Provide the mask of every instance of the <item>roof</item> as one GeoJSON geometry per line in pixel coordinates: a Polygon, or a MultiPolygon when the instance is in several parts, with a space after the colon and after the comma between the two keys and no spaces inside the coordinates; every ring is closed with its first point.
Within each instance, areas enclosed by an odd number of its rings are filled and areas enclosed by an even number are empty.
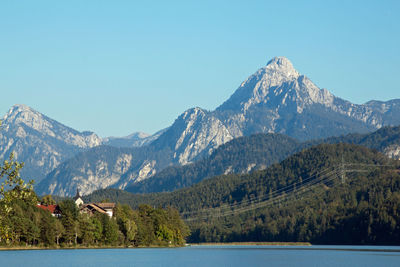
{"type": "Polygon", "coordinates": [[[90,203],[82,206],[81,210],[85,210],[84,209],[88,210],[92,212],[96,211],[103,214],[107,214],[108,211],[113,209],[116,205],[115,203],[90,203]]]}
{"type": "Polygon", "coordinates": [[[115,203],[95,203],[95,204],[103,209],[114,209],[116,205],[115,203]]]}
{"type": "Polygon", "coordinates": [[[37,205],[38,208],[45,210],[47,210],[54,214],[57,213],[59,213],[59,210],[58,205],[54,204],[56,205],[37,205]]]}
{"type": "Polygon", "coordinates": [[[102,208],[98,206],[94,203],[92,203],[84,205],[82,209],[87,209],[91,211],[96,211],[100,213],[106,213],[106,211],[102,208]]]}

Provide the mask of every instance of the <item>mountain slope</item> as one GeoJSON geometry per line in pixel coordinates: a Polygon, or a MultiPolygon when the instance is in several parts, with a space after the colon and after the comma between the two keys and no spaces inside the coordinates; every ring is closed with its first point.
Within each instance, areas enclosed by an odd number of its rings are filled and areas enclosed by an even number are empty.
{"type": "Polygon", "coordinates": [[[62,196],[73,196],[77,188],[83,194],[89,194],[95,190],[112,186],[117,187],[123,187],[127,184],[138,179],[143,179],[154,174],[159,166],[166,167],[171,161],[171,152],[167,150],[155,150],[151,147],[124,148],[120,148],[108,146],[99,146],[81,153],[64,162],[51,172],[35,187],[35,191],[40,195],[51,194],[62,196]],[[138,170],[136,173],[130,170],[138,170]]]}
{"type": "Polygon", "coordinates": [[[278,134],[258,134],[247,137],[241,137],[233,140],[217,148],[210,156],[187,165],[167,167],[160,172],[149,178],[134,184],[126,188],[126,191],[134,193],[143,193],[171,191],[181,188],[190,186],[197,183],[206,178],[223,174],[236,173],[248,173],[255,170],[264,169],[272,164],[282,160],[291,154],[298,148],[300,143],[289,137],[278,134]]]}
{"type": "Polygon", "coordinates": [[[400,159],[400,126],[390,127],[387,126],[369,134],[349,134],[345,136],[328,138],[322,141],[325,143],[340,143],[338,142],[353,144],[358,144],[367,147],[371,149],[375,149],[383,153],[387,156],[391,158],[400,159]]]}
{"type": "Polygon", "coordinates": [[[211,115],[211,113],[200,108],[194,108],[186,111],[177,118],[171,127],[170,127],[156,140],[150,145],[160,150],[166,147],[174,151],[174,163],[185,164],[209,154],[217,147],[233,139],[234,138],[219,119],[211,115]]]}
{"type": "Polygon", "coordinates": [[[10,153],[14,152],[16,159],[25,163],[25,167],[21,170],[21,176],[25,179],[34,179],[38,182],[45,177],[47,173],[55,168],[63,161],[73,156],[77,153],[85,149],[97,146],[101,144],[101,138],[90,132],[79,132],[53,120],[25,105],[15,105],[9,111],[2,120],[2,124],[0,132],[0,158],[6,159],[10,153]]]}

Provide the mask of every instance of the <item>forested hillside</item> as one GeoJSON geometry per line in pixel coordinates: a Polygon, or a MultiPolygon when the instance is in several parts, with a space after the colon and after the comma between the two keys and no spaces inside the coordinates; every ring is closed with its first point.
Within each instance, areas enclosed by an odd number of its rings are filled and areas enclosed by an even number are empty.
{"type": "Polygon", "coordinates": [[[374,132],[366,134],[349,134],[344,136],[327,138],[321,142],[324,143],[346,143],[362,145],[371,149],[375,149],[381,152],[386,154],[387,156],[399,159],[400,157],[400,126],[385,126],[374,132]]]}
{"type": "Polygon", "coordinates": [[[186,218],[190,224],[192,234],[189,240],[193,242],[206,241],[309,241],[315,243],[388,244],[398,243],[400,231],[399,225],[400,219],[397,211],[400,207],[400,176],[398,172],[399,163],[389,159],[380,153],[355,145],[337,144],[339,145],[321,145],[305,150],[290,157],[279,164],[275,164],[266,170],[244,175],[226,175],[209,179],[191,187],[170,193],[135,195],[115,190],[104,190],[96,192],[88,197],[93,200],[106,197],[135,207],[144,202],[157,206],[175,206],[186,218]],[[345,168],[364,172],[346,172],[346,178],[342,183],[340,179],[342,162],[353,165],[345,168]]]}
{"type": "Polygon", "coordinates": [[[380,151],[397,159],[400,155],[395,153],[400,147],[400,126],[395,127],[384,127],[372,133],[366,134],[350,134],[343,136],[325,139],[309,141],[302,143],[294,139],[284,135],[278,134],[259,134],[235,139],[221,146],[213,152],[211,156],[188,165],[182,166],[171,166],[143,181],[134,184],[125,190],[134,193],[146,193],[172,191],[181,188],[187,187],[197,183],[204,179],[223,174],[238,173],[247,173],[257,170],[264,169],[274,163],[276,163],[295,153],[312,146],[323,143],[344,143],[357,144],[380,151]]]}

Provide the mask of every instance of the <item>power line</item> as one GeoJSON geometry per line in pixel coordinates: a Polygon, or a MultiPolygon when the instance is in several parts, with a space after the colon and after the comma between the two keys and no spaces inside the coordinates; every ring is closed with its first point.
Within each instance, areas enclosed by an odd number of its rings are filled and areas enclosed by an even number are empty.
{"type": "Polygon", "coordinates": [[[334,169],[339,166],[333,166],[326,168],[320,172],[313,175],[301,181],[286,186],[272,192],[267,193],[260,196],[247,199],[237,203],[228,204],[224,204],[217,207],[202,209],[190,212],[185,212],[181,215],[187,216],[186,221],[192,221],[196,220],[227,216],[241,213],[282,202],[283,202],[291,198],[294,198],[309,192],[319,185],[328,183],[333,181],[339,177],[341,178],[341,182],[344,183],[344,174],[348,172],[370,172],[365,169],[345,169],[344,166],[383,167],[395,167],[392,165],[368,164],[358,163],[352,163],[344,164],[343,158],[339,168],[340,176],[338,175],[338,171],[334,169]],[[200,215],[208,212],[211,213],[202,216],[200,215]],[[225,209],[228,211],[223,211],[225,209]]]}
{"type": "MultiPolygon", "coordinates": [[[[187,221],[191,221],[199,219],[205,219],[219,217],[223,217],[231,215],[238,214],[264,207],[272,205],[277,203],[284,202],[296,196],[294,194],[296,193],[300,193],[300,195],[306,193],[310,191],[315,188],[311,187],[312,186],[317,185],[319,184],[314,184],[309,187],[305,190],[300,190],[300,188],[298,192],[292,192],[294,193],[291,195],[287,195],[289,196],[282,195],[273,199],[257,203],[251,206],[244,206],[244,207],[233,210],[228,211],[221,214],[212,214],[206,215],[202,217],[196,218],[191,218],[187,219],[187,221]]],[[[331,181],[338,178],[335,176],[333,176],[328,179],[324,180],[324,182],[331,181]]]]}
{"type": "MultiPolygon", "coordinates": [[[[270,203],[274,203],[277,201],[286,200],[284,199],[289,198],[293,195],[286,195],[289,193],[305,191],[310,191],[313,185],[319,184],[323,182],[327,182],[335,178],[336,178],[337,173],[333,170],[322,176],[316,179],[303,183],[304,186],[295,188],[293,185],[287,186],[290,187],[285,189],[287,190],[282,190],[282,188],[278,190],[274,191],[274,196],[263,200],[261,197],[261,201],[253,202],[244,201],[234,205],[225,204],[215,208],[205,209],[199,210],[192,213],[185,213],[192,215],[209,211],[214,211],[226,209],[231,209],[239,206],[240,207],[233,211],[232,212],[242,211],[241,210],[247,211],[247,207],[246,204],[252,205],[250,209],[254,209],[262,205],[270,203]],[[328,178],[333,176],[331,175],[335,175],[332,179],[326,179],[328,178]]],[[[228,213],[224,212],[223,216],[228,213]]],[[[217,217],[221,216],[221,214],[218,214],[217,217]]],[[[215,217],[217,216],[212,216],[215,217]]]]}
{"type": "MultiPolygon", "coordinates": [[[[192,221],[205,219],[221,217],[225,217],[231,215],[235,215],[243,213],[252,210],[258,209],[264,207],[270,206],[275,204],[283,202],[284,203],[288,200],[295,197],[295,195],[294,194],[286,196],[284,195],[279,196],[279,197],[262,202],[257,203],[251,206],[244,206],[244,207],[233,210],[229,210],[225,212],[219,213],[210,214],[202,216],[194,217],[186,219],[186,221],[192,221]]],[[[302,190],[295,193],[299,193],[297,196],[307,193],[313,189],[315,188],[313,187],[308,187],[307,190],[302,190]]],[[[337,179],[337,178],[338,177],[334,176],[329,179],[325,180],[325,182],[330,181],[337,179]]]]}
{"type": "MultiPolygon", "coordinates": [[[[330,167],[326,168],[320,172],[302,180],[302,181],[291,184],[280,188],[274,191],[270,192],[269,192],[258,197],[253,197],[235,204],[225,204],[221,206],[217,207],[218,208],[224,207],[228,206],[233,208],[234,207],[249,203],[253,203],[253,201],[263,201],[263,198],[268,197],[267,199],[275,197],[282,194],[291,191],[289,190],[299,186],[300,185],[307,185],[308,182],[314,178],[323,174],[326,175],[326,172],[331,169],[335,167],[333,166],[330,167]]],[[[183,215],[191,214],[199,212],[203,212],[209,210],[214,210],[217,208],[213,207],[212,208],[208,208],[190,212],[186,212],[180,213],[183,215]]],[[[328,174],[332,173],[335,170],[331,170],[328,174]]]]}

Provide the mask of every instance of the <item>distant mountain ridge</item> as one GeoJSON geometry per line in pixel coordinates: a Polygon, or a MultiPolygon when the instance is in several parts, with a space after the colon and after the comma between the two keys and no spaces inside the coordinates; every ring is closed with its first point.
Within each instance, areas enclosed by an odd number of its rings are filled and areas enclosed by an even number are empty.
{"type": "Polygon", "coordinates": [[[111,137],[103,138],[102,143],[104,145],[118,147],[139,147],[150,144],[150,143],[158,138],[161,134],[167,130],[168,129],[163,129],[152,135],[146,133],[140,132],[136,132],[129,135],[125,137],[111,137]]]}
{"type": "MultiPolygon", "coordinates": [[[[118,146],[133,145],[137,144],[151,147],[151,153],[144,154],[140,157],[133,157],[139,161],[131,162],[126,172],[116,171],[101,172],[104,161],[100,156],[97,161],[90,161],[96,165],[86,168],[71,166],[83,170],[79,179],[71,174],[75,171],[56,172],[58,176],[51,182],[49,176],[47,187],[43,192],[57,194],[52,188],[61,188],[65,185],[75,183],[76,188],[83,184],[92,184],[93,190],[98,183],[98,179],[110,179],[114,182],[116,173],[121,176],[121,181],[117,181],[113,185],[123,188],[132,183],[146,179],[168,166],[176,164],[183,165],[193,162],[209,155],[218,147],[235,138],[251,135],[257,133],[281,133],[300,140],[306,140],[336,136],[353,132],[365,133],[373,131],[383,126],[400,124],[400,100],[393,100],[385,102],[371,101],[363,105],[354,104],[333,95],[325,89],[320,89],[307,77],[298,73],[289,60],[283,57],[276,57],[242,83],[232,96],[214,111],[209,111],[199,108],[193,108],[186,111],[179,116],[172,125],[153,139],[142,138],[138,135],[130,138],[111,138],[101,144],[110,144],[118,146]],[[91,182],[87,180],[91,175],[84,169],[96,169],[96,173],[103,173],[91,182]],[[162,153],[165,160],[160,161],[155,159],[154,154],[158,159],[162,153]],[[53,185],[56,180],[62,184],[53,185]]],[[[66,195],[74,194],[75,190],[65,192],[66,195]]],[[[107,170],[114,170],[116,166],[108,166],[107,170]]],[[[91,157],[97,157],[94,151],[91,157]]],[[[85,193],[90,193],[92,189],[88,189],[85,193]]],[[[108,181],[103,184],[113,184],[108,181]]],[[[46,188],[45,184],[40,188],[46,188]]]]}

